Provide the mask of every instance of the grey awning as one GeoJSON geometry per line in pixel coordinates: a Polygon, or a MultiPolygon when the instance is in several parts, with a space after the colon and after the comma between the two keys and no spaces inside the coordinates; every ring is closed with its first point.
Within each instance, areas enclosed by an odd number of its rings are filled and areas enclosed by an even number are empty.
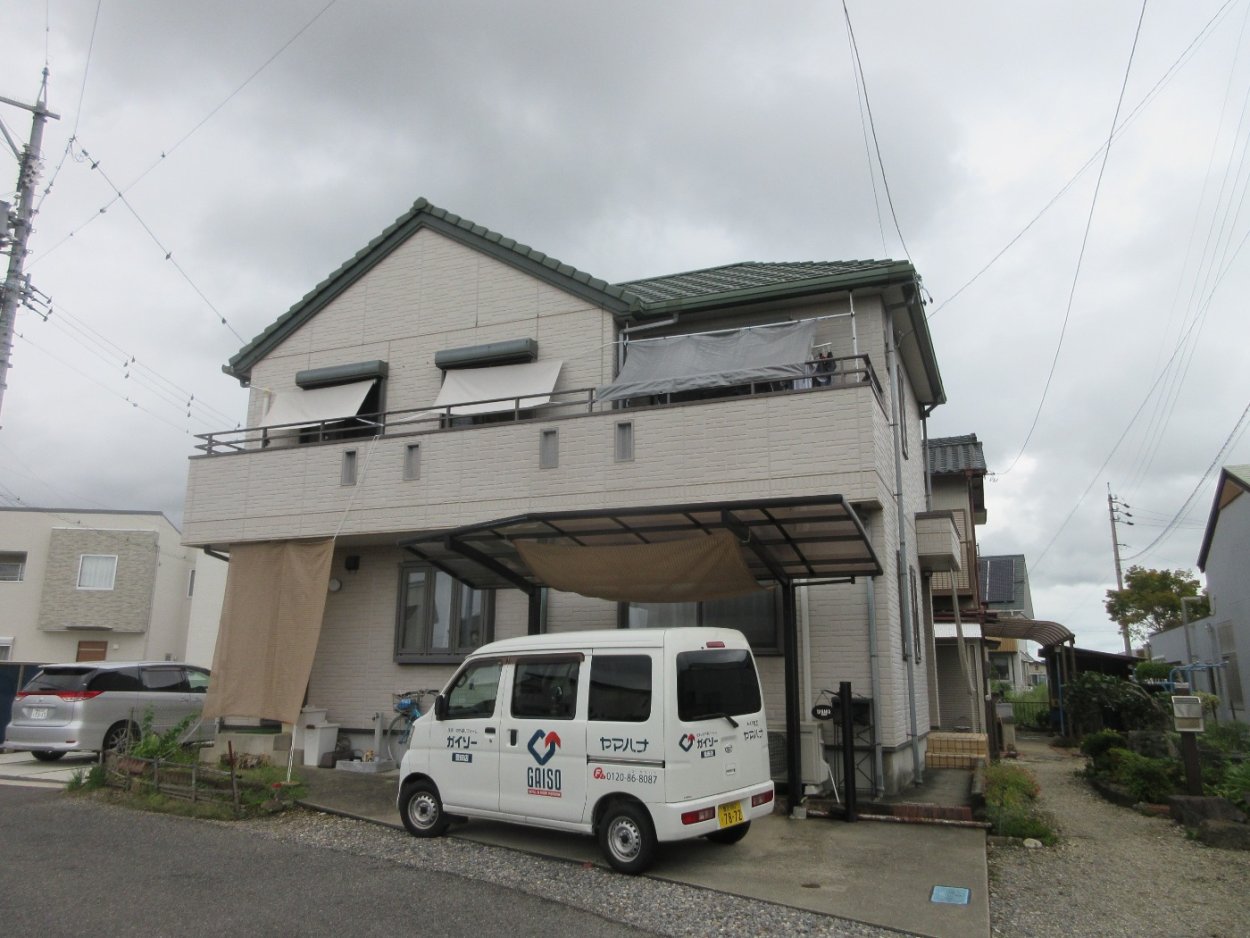
{"type": "Polygon", "coordinates": [[[626,359],[615,381],[599,388],[596,395],[597,400],[608,401],[716,387],[726,387],[756,382],[793,379],[808,374],[806,362],[811,359],[815,322],[809,321],[761,326],[715,334],[689,335],[630,341],[627,346],[626,359]]]}

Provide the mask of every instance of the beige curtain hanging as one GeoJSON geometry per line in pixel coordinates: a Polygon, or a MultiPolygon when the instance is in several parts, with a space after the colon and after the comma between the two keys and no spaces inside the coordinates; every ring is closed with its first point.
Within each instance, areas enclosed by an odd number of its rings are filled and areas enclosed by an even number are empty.
{"type": "Polygon", "coordinates": [[[312,540],[239,544],[231,546],[225,596],[209,685],[203,712],[204,717],[255,717],[295,724],[302,704],[321,629],[334,544],[333,538],[312,540]]]}
{"type": "Polygon", "coordinates": [[[735,537],[725,530],[713,534],[657,543],[602,546],[556,545],[518,539],[513,543],[522,560],[539,580],[555,589],[603,599],[626,602],[683,602],[708,600],[743,595],[761,589],[747,567],[735,537]]]}

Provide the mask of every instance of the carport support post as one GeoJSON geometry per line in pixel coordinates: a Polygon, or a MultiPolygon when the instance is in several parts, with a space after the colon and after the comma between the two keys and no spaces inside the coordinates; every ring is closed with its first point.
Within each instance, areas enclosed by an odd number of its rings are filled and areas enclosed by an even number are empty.
{"type": "Polygon", "coordinates": [[[845,821],[854,822],[858,820],[857,810],[856,774],[854,744],[854,724],[852,684],[843,680],[839,686],[839,698],[843,759],[843,768],[845,800],[845,821]]]}
{"type": "Polygon", "coordinates": [[[787,763],[787,786],[790,816],[794,816],[803,798],[801,763],[800,716],[800,692],[795,588],[793,582],[787,580],[782,583],[783,615],[783,642],[786,709],[787,763]]]}
{"type": "Polygon", "coordinates": [[[542,590],[538,586],[528,590],[528,627],[527,631],[529,635],[540,635],[542,619],[541,615],[542,607],[542,590]]]}

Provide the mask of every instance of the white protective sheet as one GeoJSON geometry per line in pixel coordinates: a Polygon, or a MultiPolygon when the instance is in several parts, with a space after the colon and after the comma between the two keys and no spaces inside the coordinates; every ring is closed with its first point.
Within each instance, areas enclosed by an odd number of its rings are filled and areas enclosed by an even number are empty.
{"type": "Polygon", "coordinates": [[[268,408],[262,420],[264,426],[290,425],[297,426],[311,426],[327,420],[338,420],[356,416],[375,381],[370,380],[335,386],[305,390],[298,389],[273,393],[268,408]]]}
{"type": "Polygon", "coordinates": [[[435,404],[439,413],[446,414],[445,408],[450,407],[450,415],[457,416],[494,413],[511,411],[516,407],[527,409],[549,404],[562,366],[562,360],[546,360],[537,362],[490,367],[448,370],[435,404]]]}

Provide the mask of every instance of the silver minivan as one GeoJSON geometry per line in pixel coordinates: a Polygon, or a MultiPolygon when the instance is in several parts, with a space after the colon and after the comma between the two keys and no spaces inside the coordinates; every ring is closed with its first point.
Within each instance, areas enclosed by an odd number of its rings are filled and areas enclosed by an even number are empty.
{"type": "Polygon", "coordinates": [[[102,751],[116,748],[136,736],[149,707],[153,713],[152,729],[160,734],[191,716],[190,736],[199,739],[206,730],[197,726],[208,684],[209,670],[177,662],[153,661],[148,662],[86,662],[46,665],[18,692],[2,746],[10,750],[30,751],[38,760],[53,761],[72,751],[102,751]]]}

